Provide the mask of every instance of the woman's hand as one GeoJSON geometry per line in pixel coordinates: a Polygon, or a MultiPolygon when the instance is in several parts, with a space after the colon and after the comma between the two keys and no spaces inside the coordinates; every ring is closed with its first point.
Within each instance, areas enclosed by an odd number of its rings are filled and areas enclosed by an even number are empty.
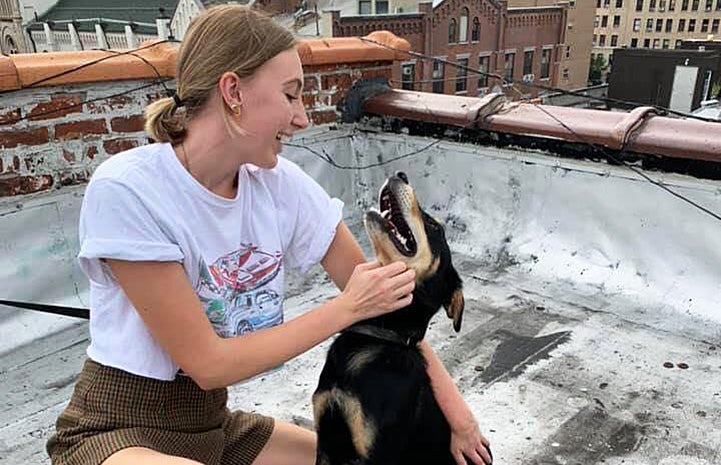
{"type": "Polygon", "coordinates": [[[356,265],[341,295],[336,298],[343,301],[345,305],[352,313],[352,318],[354,322],[378,316],[401,308],[410,304],[412,300],[412,292],[415,286],[415,271],[407,268],[406,264],[402,262],[395,262],[385,266],[381,266],[378,261],[356,265]]]}
{"type": "Polygon", "coordinates": [[[481,434],[476,421],[471,415],[460,425],[451,428],[451,452],[455,460],[458,465],[490,465],[493,460],[490,450],[489,441],[481,434]]]}

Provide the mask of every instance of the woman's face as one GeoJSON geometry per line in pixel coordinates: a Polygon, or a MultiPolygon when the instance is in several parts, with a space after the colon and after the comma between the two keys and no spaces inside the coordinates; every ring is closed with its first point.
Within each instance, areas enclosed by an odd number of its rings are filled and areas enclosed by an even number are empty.
{"type": "Polygon", "coordinates": [[[273,168],[277,163],[277,155],[282,151],[282,141],[292,136],[295,131],[306,128],[309,123],[302,100],[303,72],[301,61],[295,48],[280,53],[257,69],[253,76],[241,84],[242,100],[241,114],[236,120],[247,136],[243,138],[243,151],[249,155],[248,162],[263,168],[273,168]]]}

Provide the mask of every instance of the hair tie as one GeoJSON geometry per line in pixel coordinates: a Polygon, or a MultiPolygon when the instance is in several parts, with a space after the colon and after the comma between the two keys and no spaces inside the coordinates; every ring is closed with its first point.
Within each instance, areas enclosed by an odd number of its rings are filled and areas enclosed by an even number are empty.
{"type": "Polygon", "coordinates": [[[183,106],[183,102],[179,96],[178,97],[177,93],[173,93],[172,98],[175,104],[176,108],[179,108],[183,106]]]}

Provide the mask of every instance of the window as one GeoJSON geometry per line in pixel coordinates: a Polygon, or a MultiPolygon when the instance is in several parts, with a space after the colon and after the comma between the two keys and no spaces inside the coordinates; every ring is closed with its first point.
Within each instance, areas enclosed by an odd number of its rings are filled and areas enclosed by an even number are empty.
{"type": "Polygon", "coordinates": [[[616,8],[623,8],[623,0],[616,0],[616,4],[615,2],[616,8]]]}
{"type": "Polygon", "coordinates": [[[636,0],[636,11],[638,12],[643,11],[643,8],[644,0],[636,0]]]}
{"type": "Polygon", "coordinates": [[[639,18],[635,18],[634,20],[633,27],[633,31],[635,32],[639,32],[641,29],[641,19],[639,18]]]}
{"type": "Polygon", "coordinates": [[[524,52],[523,72],[524,76],[526,75],[533,74],[533,69],[534,51],[530,50],[524,52]]]}
{"type": "Polygon", "coordinates": [[[610,6],[610,0],[603,0],[603,7],[605,8],[609,8],[610,6]]]}
{"type": "Polygon", "coordinates": [[[415,70],[415,63],[407,63],[402,65],[401,69],[402,73],[401,88],[404,90],[414,90],[415,70]]]}
{"type": "Polygon", "coordinates": [[[650,46],[650,40],[651,39],[647,38],[645,39],[644,40],[644,48],[649,48],[650,46]]]}
{"type": "Polygon", "coordinates": [[[662,48],[665,49],[669,49],[670,47],[670,39],[663,39],[662,44],[662,48]]]}
{"type": "Polygon", "coordinates": [[[655,38],[654,40],[653,38],[653,48],[655,49],[659,48],[660,43],[660,39],[659,38],[655,38]]]}
{"type": "Polygon", "coordinates": [[[599,36],[599,46],[601,47],[605,47],[606,45],[606,35],[603,35],[603,34],[599,36]]]}
{"type": "Polygon", "coordinates": [[[599,27],[600,23],[600,16],[596,15],[594,21],[594,27],[597,28],[599,27]]]}
{"type": "Polygon", "coordinates": [[[649,0],[649,6],[648,10],[651,12],[655,11],[656,7],[656,0],[649,0]]]}
{"type": "Polygon", "coordinates": [[[613,19],[613,27],[616,28],[620,27],[621,20],[621,16],[619,15],[615,15],[613,19]]]}
{"type": "Polygon", "coordinates": [[[667,19],[666,21],[665,28],[665,32],[669,33],[672,32],[673,26],[673,19],[667,19]]]}
{"type": "Polygon", "coordinates": [[[711,11],[713,7],[713,0],[706,0],[705,11],[711,11]]]}
{"type": "Polygon", "coordinates": [[[717,19],[713,19],[711,30],[712,34],[713,32],[714,34],[719,32],[719,25],[720,21],[717,17],[717,19]]]}
{"type": "Polygon", "coordinates": [[[444,93],[444,63],[438,61],[434,61],[433,64],[432,76],[433,80],[433,85],[432,85],[434,93],[444,93]]]}
{"type": "Polygon", "coordinates": [[[679,19],[678,27],[677,31],[680,32],[684,32],[685,26],[685,19],[679,19]]]}
{"type": "Polygon", "coordinates": [[[708,32],[710,20],[707,18],[702,20],[701,28],[701,32],[708,32]]]}
{"type": "Polygon", "coordinates": [[[480,39],[480,22],[478,18],[479,17],[474,17],[472,30],[471,39],[474,42],[478,42],[480,39]]]}
{"type": "Polygon", "coordinates": [[[631,47],[633,48],[637,48],[638,46],[638,38],[632,38],[631,41],[631,47]]]}
{"type": "Polygon", "coordinates": [[[543,49],[541,59],[541,79],[548,79],[550,75],[550,67],[551,55],[552,49],[543,49]]]}
{"type": "Polygon", "coordinates": [[[672,12],[675,11],[676,0],[669,0],[669,3],[668,10],[672,12]]]}
{"type": "Polygon", "coordinates": [[[682,11],[687,11],[689,6],[689,0],[682,0],[682,8],[681,6],[682,11]]]}
{"type": "Polygon", "coordinates": [[[372,2],[369,0],[359,0],[359,14],[362,15],[368,15],[372,14],[372,2]]]}
{"type": "Polygon", "coordinates": [[[459,25],[459,42],[464,43],[468,41],[468,24],[469,12],[468,8],[463,8],[461,13],[459,25]]]}
{"type": "Polygon", "coordinates": [[[597,36],[595,33],[592,37],[592,45],[595,46],[597,45],[597,36]]]}
{"type": "Polygon", "coordinates": [[[387,0],[376,0],[376,14],[388,14],[389,12],[389,1],[387,0]]]}
{"type": "Polygon", "coordinates": [[[456,85],[455,87],[456,93],[465,92],[467,91],[467,70],[469,59],[467,58],[460,58],[456,60],[458,65],[461,65],[456,68],[456,85]]]}
{"type": "Polygon", "coordinates": [[[456,41],[456,30],[457,28],[456,23],[456,19],[452,18],[449,23],[448,32],[448,43],[455,43],[456,41]]]}
{"type": "Polygon", "coordinates": [[[563,71],[563,79],[567,79],[566,80],[570,79],[570,72],[568,68],[565,68],[563,71]]]}
{"type": "Polygon", "coordinates": [[[659,4],[658,5],[660,13],[665,11],[666,1],[667,0],[659,0],[659,4]]]}
{"type": "Polygon", "coordinates": [[[611,47],[617,47],[618,45],[618,35],[615,35],[615,34],[611,36],[611,47]]]}
{"type": "Polygon", "coordinates": [[[490,57],[488,56],[480,56],[479,59],[479,73],[480,71],[478,85],[479,89],[488,87],[488,77],[490,57]]]}
{"type": "Polygon", "coordinates": [[[515,56],[516,56],[515,52],[509,52],[511,53],[506,53],[505,57],[504,68],[504,78],[508,81],[512,80],[514,75],[515,56]]]}
{"type": "Polygon", "coordinates": [[[700,0],[693,0],[692,3],[692,8],[691,6],[692,11],[698,11],[700,2],[700,0]]]}
{"type": "Polygon", "coordinates": [[[571,45],[567,45],[565,51],[565,57],[566,59],[570,59],[571,57],[571,45]]]}
{"type": "Polygon", "coordinates": [[[601,8],[601,0],[597,0],[597,4],[596,8],[599,9],[597,8],[601,8]]]}
{"type": "Polygon", "coordinates": [[[653,32],[653,19],[647,19],[646,28],[646,32],[653,32]]]}
{"type": "Polygon", "coordinates": [[[657,32],[661,32],[663,29],[663,20],[661,19],[657,19],[656,22],[656,26],[655,31],[657,32]]]}
{"type": "Polygon", "coordinates": [[[716,11],[721,11],[721,0],[717,0],[716,5],[716,11]]]}
{"type": "Polygon", "coordinates": [[[603,15],[601,19],[601,27],[604,28],[608,27],[608,17],[607,15],[603,15]]]}
{"type": "Polygon", "coordinates": [[[682,45],[683,40],[681,39],[677,39],[675,43],[675,47],[676,49],[680,49],[682,45]]]}
{"type": "Polygon", "coordinates": [[[695,32],[696,23],[696,19],[689,19],[688,33],[689,32],[695,32]]]}

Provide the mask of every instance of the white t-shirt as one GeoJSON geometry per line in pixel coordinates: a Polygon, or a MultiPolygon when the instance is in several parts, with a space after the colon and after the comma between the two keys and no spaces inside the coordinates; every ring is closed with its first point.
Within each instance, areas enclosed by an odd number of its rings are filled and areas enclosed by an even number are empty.
{"type": "Polygon", "coordinates": [[[176,261],[182,264],[216,332],[224,338],[280,324],[283,320],[284,267],[305,272],[323,258],[333,238],[342,214],[342,201],[329,197],[325,190],[291,161],[280,157],[276,168],[269,170],[245,164],[239,171],[237,196],[234,200],[217,196],[198,183],[179,162],[170,144],[152,144],[117,154],[98,167],[86,189],[80,216],[80,266],[90,281],[90,344],[87,355],[97,362],[143,376],[164,380],[173,380],[179,368],[153,337],[101,258],[109,258],[133,261],[176,261]]]}

